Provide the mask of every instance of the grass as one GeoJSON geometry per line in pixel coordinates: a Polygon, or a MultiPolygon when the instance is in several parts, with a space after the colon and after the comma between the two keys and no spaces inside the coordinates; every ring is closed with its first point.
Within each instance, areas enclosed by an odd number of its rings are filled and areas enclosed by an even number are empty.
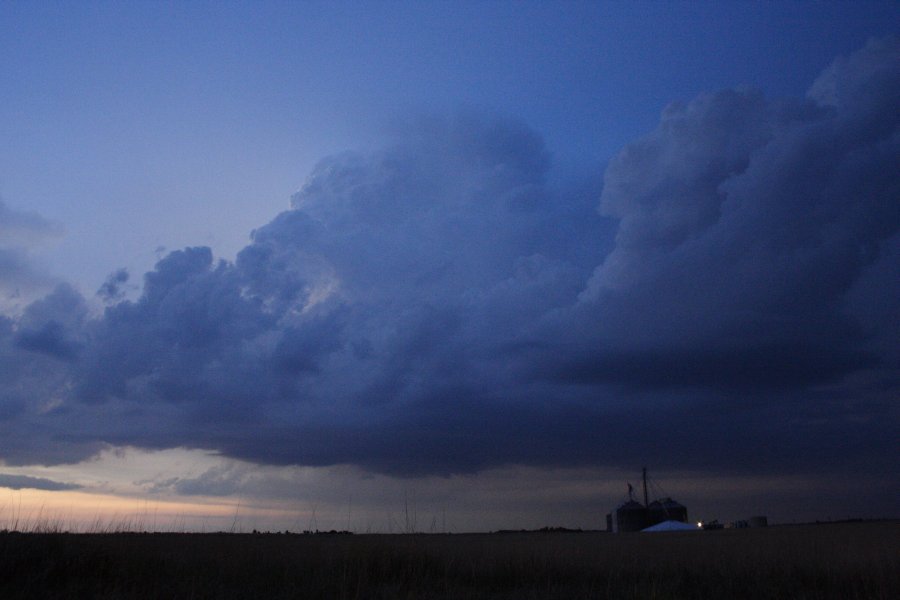
{"type": "Polygon", "coordinates": [[[702,598],[881,599],[900,599],[900,522],[867,522],[665,534],[537,533],[430,535],[358,535],[67,533],[0,533],[0,597],[5,598],[348,598],[365,599],[398,598],[609,598],[698,599],[702,598]]]}

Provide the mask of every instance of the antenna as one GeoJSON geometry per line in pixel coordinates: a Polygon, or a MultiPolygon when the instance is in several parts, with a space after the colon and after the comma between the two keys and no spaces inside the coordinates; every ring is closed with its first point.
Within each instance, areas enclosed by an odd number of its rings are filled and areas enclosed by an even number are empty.
{"type": "Polygon", "coordinates": [[[649,505],[648,501],[647,478],[647,468],[643,467],[642,471],[643,489],[644,505],[646,509],[649,505]]]}

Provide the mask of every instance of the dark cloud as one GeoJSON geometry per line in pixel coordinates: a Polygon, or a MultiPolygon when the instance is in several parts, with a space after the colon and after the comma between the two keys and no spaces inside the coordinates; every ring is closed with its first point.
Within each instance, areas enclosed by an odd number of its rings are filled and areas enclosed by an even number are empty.
{"type": "Polygon", "coordinates": [[[228,496],[253,490],[254,485],[248,488],[247,479],[253,477],[243,469],[230,465],[224,465],[211,468],[195,477],[181,478],[177,477],[159,480],[150,480],[137,483],[146,486],[151,493],[176,493],[180,495],[195,496],[228,496]]]}
{"type": "Polygon", "coordinates": [[[33,489],[51,491],[75,490],[83,487],[79,485],[59,482],[48,479],[20,475],[4,474],[0,473],[0,487],[16,490],[27,489],[33,489]]]}
{"type": "Polygon", "coordinates": [[[897,174],[900,74],[896,59],[896,42],[873,43],[848,61],[840,61],[819,78],[806,102],[768,102],[752,89],[706,94],[685,105],[669,106],[656,132],[625,149],[607,169],[600,210],[621,220],[615,248],[595,271],[570,320],[580,323],[593,320],[586,355],[560,374],[604,381],[619,380],[636,384],[720,385],[775,387],[832,381],[861,368],[877,366],[880,358],[867,350],[868,333],[846,303],[847,295],[889,247],[900,226],[900,179],[897,174]],[[594,339],[603,340],[610,351],[597,353],[594,339]],[[830,89],[827,103],[820,99],[830,89]]]}
{"type": "Polygon", "coordinates": [[[52,293],[28,306],[19,322],[15,340],[16,346],[26,351],[39,353],[63,360],[75,360],[82,346],[78,339],[87,311],[83,298],[67,284],[60,284],[52,293]]]}
{"type": "Polygon", "coordinates": [[[76,358],[79,349],[77,345],[66,339],[66,333],[60,322],[50,321],[37,329],[25,330],[20,331],[16,337],[16,345],[25,350],[46,354],[64,360],[71,360],[76,358]]]}
{"type": "Polygon", "coordinates": [[[122,289],[129,279],[129,274],[126,268],[120,268],[109,275],[105,281],[97,291],[97,296],[106,302],[121,301],[124,297],[126,292],[122,289]]]}
{"type": "MultiPolygon", "coordinates": [[[[6,461],[52,462],[62,456],[86,456],[101,444],[204,448],[257,463],[315,465],[351,463],[367,469],[404,475],[465,473],[503,464],[564,465],[637,464],[730,471],[889,471],[900,367],[896,344],[900,176],[900,75],[897,40],[875,42],[824,72],[805,99],[773,101],[750,89],[726,90],[667,107],[656,130],[625,148],[608,166],[601,190],[596,181],[561,192],[546,184],[550,160],[539,136],[518,122],[470,114],[414,122],[385,151],[342,154],[322,161],[292,200],[292,208],[257,230],[234,262],[216,260],[208,247],[187,248],[167,254],[145,277],[140,298],[116,302],[92,320],[77,293],[63,287],[0,326],[0,340],[13,366],[3,373],[0,424],[16,441],[4,447],[6,461]]],[[[226,470],[157,484],[180,493],[227,494],[246,486],[249,475],[226,470]]],[[[113,277],[108,297],[125,281],[113,277]]]]}

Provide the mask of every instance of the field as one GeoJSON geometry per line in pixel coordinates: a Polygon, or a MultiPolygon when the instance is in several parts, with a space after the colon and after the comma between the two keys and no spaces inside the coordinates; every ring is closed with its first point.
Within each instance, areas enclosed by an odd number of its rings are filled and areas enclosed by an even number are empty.
{"type": "Polygon", "coordinates": [[[0,598],[443,598],[644,598],[665,599],[688,598],[900,599],[900,522],[864,522],[662,534],[532,533],[429,535],[347,535],[135,533],[81,534],[0,532],[0,598]]]}

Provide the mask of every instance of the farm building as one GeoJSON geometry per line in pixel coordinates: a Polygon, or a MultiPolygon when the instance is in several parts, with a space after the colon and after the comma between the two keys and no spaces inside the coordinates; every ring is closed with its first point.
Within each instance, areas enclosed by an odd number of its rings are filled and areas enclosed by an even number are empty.
{"type": "Polygon", "coordinates": [[[614,522],[614,531],[623,532],[640,531],[648,526],[647,517],[647,508],[635,500],[631,499],[622,504],[616,508],[614,522]]]}
{"type": "Polygon", "coordinates": [[[657,524],[670,521],[686,523],[688,519],[687,508],[683,505],[669,497],[660,498],[648,503],[647,471],[645,467],[642,472],[643,492],[643,504],[634,498],[634,488],[628,483],[628,497],[614,511],[606,516],[607,531],[624,532],[640,531],[657,524]]]}
{"type": "Polygon", "coordinates": [[[653,525],[670,520],[684,523],[688,522],[687,509],[685,506],[670,498],[666,497],[654,501],[649,504],[647,508],[648,514],[648,525],[653,525]]]}

